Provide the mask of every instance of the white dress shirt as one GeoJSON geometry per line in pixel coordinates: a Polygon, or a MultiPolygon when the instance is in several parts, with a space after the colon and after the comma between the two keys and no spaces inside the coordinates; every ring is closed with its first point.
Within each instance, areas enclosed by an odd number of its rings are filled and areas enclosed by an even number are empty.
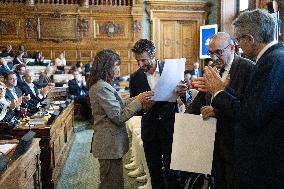
{"type": "Polygon", "coordinates": [[[273,41],[271,42],[264,47],[259,53],[256,59],[256,64],[258,61],[265,52],[272,46],[278,43],[277,41],[273,41]]]}
{"type": "Polygon", "coordinates": [[[7,86],[7,88],[11,93],[16,101],[17,100],[18,100],[19,97],[17,95],[14,87],[12,88],[8,88],[7,86]]]}
{"type": "Polygon", "coordinates": [[[153,74],[150,74],[148,71],[146,74],[148,83],[152,91],[154,89],[156,85],[160,78],[159,68],[158,63],[155,71],[153,74]]]}

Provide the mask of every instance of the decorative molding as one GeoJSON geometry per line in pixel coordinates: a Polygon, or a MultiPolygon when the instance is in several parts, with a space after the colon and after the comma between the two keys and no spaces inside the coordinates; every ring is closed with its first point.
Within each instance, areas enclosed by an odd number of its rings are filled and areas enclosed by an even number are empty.
{"type": "Polygon", "coordinates": [[[168,1],[147,1],[146,3],[147,5],[146,10],[150,15],[151,10],[169,10],[186,11],[205,11],[209,12],[209,6],[208,2],[186,2],[168,1]]]}
{"type": "Polygon", "coordinates": [[[134,20],[133,23],[133,29],[135,33],[140,33],[142,29],[142,22],[137,20],[134,20]]]}
{"type": "Polygon", "coordinates": [[[61,11],[57,10],[53,13],[49,15],[52,17],[56,18],[60,18],[64,15],[63,14],[61,11]]]}
{"type": "Polygon", "coordinates": [[[1,19],[0,20],[0,34],[4,35],[4,34],[8,33],[8,27],[6,22],[1,19]]]}
{"type": "Polygon", "coordinates": [[[124,28],[125,26],[121,24],[115,23],[113,20],[112,22],[104,23],[99,24],[99,34],[105,34],[109,37],[113,37],[117,35],[123,35],[124,33],[124,28]]]}
{"type": "Polygon", "coordinates": [[[89,20],[88,20],[84,18],[82,19],[78,19],[78,32],[79,32],[81,36],[85,37],[88,36],[89,30],[89,20]]]}
{"type": "Polygon", "coordinates": [[[25,21],[26,37],[29,38],[37,38],[37,19],[35,18],[27,18],[25,21]]]}
{"type": "Polygon", "coordinates": [[[12,36],[12,34],[15,38],[15,35],[18,35],[17,28],[17,26],[18,20],[8,19],[0,19],[0,35],[1,33],[0,37],[2,35],[12,36]]]}
{"type": "Polygon", "coordinates": [[[39,30],[38,34],[38,38],[41,40],[52,40],[59,43],[64,41],[69,40],[77,42],[79,40],[78,31],[77,26],[78,28],[78,17],[61,17],[57,18],[47,17],[39,17],[38,20],[39,30]]]}

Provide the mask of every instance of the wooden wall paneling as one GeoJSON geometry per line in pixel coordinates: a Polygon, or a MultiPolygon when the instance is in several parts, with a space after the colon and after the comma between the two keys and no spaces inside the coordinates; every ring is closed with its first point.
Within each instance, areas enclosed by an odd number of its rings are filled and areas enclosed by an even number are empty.
{"type": "Polygon", "coordinates": [[[90,5],[88,9],[77,5],[65,5],[37,4],[31,7],[24,4],[6,4],[0,7],[0,48],[2,49],[7,43],[12,44],[14,52],[17,52],[19,44],[24,44],[28,53],[35,51],[41,51],[46,59],[51,59],[53,63],[54,60],[62,51],[66,53],[66,61],[73,64],[78,60],[87,63],[97,52],[103,48],[110,48],[119,52],[123,61],[122,75],[130,74],[136,67],[136,63],[130,51],[135,42],[143,36],[143,2],[137,2],[133,7],[127,6],[94,6],[90,5]],[[6,20],[16,24],[14,28],[5,22],[6,20]],[[6,28],[10,28],[8,33],[6,28]],[[131,66],[134,62],[135,66],[131,66]]]}
{"type": "Polygon", "coordinates": [[[207,17],[209,8],[207,3],[203,2],[183,2],[147,1],[147,10],[150,15],[151,23],[151,29],[152,39],[155,43],[157,47],[157,57],[161,59],[170,58],[180,58],[184,57],[188,59],[187,60],[186,69],[189,69],[193,67],[192,63],[199,59],[199,27],[205,24],[207,17]]]}
{"type": "Polygon", "coordinates": [[[14,40],[20,38],[20,26],[21,26],[20,22],[20,18],[16,15],[1,15],[0,13],[0,39],[9,39],[14,40]]]}

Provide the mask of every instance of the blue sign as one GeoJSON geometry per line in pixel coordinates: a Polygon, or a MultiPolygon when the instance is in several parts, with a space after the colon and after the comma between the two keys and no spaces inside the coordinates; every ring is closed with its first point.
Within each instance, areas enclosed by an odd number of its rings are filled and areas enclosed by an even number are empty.
{"type": "Polygon", "coordinates": [[[200,59],[210,58],[211,57],[207,55],[208,50],[208,46],[210,38],[219,31],[218,30],[217,24],[213,24],[215,25],[210,25],[200,26],[200,59]]]}

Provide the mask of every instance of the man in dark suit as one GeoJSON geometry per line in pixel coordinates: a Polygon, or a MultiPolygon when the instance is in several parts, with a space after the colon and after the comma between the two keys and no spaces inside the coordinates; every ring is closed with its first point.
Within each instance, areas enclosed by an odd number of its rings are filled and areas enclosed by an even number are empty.
{"type": "MultiPolygon", "coordinates": [[[[181,185],[178,180],[178,176],[176,171],[170,170],[171,155],[173,138],[175,116],[175,112],[177,112],[177,102],[167,102],[157,102],[146,112],[142,113],[141,130],[141,136],[145,153],[145,155],[151,178],[151,184],[153,189],[163,189],[167,187],[170,189],[179,189],[181,185]],[[162,167],[166,168],[163,174],[163,172],[162,167]],[[162,177],[165,173],[165,178],[162,177]]],[[[155,56],[156,47],[152,41],[146,39],[142,39],[137,41],[132,50],[140,68],[130,76],[129,88],[131,97],[137,96],[140,92],[150,91],[155,88],[155,86],[159,79],[163,69],[164,63],[156,59],[155,56]]]]}
{"type": "Polygon", "coordinates": [[[199,62],[194,62],[193,64],[194,68],[191,73],[192,77],[193,75],[197,77],[202,77],[202,72],[200,68],[199,62]]]}
{"type": "Polygon", "coordinates": [[[42,101],[46,98],[48,93],[51,89],[52,88],[51,86],[47,86],[43,88],[39,91],[35,84],[33,82],[34,77],[34,73],[31,71],[26,71],[24,75],[24,79],[25,81],[22,86],[22,92],[26,95],[30,96],[30,100],[28,102],[28,114],[32,114],[37,112],[38,111],[42,101]]]}
{"type": "MultiPolygon", "coordinates": [[[[13,101],[22,102],[21,105],[21,107],[25,108],[27,107],[27,103],[30,99],[30,97],[28,96],[23,96],[23,94],[20,88],[16,87],[17,85],[17,80],[16,75],[14,72],[10,71],[9,72],[8,71],[4,77],[4,81],[7,87],[5,97],[7,100],[12,102],[13,101]]],[[[20,109],[14,111],[18,114],[20,113],[20,109]]]]}
{"type": "Polygon", "coordinates": [[[3,76],[8,72],[13,70],[13,65],[12,64],[8,64],[5,58],[0,58],[0,75],[4,75],[3,76]]]}
{"type": "Polygon", "coordinates": [[[214,97],[212,102],[212,106],[220,111],[218,112],[229,117],[235,121],[235,142],[234,151],[235,189],[242,189],[246,188],[251,189],[257,188],[262,189],[270,188],[277,189],[284,188],[284,182],[283,178],[284,174],[284,126],[284,73],[284,47],[283,43],[277,43],[274,39],[274,28],[275,24],[272,17],[267,13],[258,9],[251,11],[246,11],[240,14],[233,23],[235,27],[235,35],[238,42],[244,53],[251,58],[256,58],[256,67],[251,79],[247,81],[247,86],[243,95],[239,96],[230,88],[225,85],[218,77],[217,73],[210,67],[205,68],[205,77],[194,83],[202,90],[208,90],[214,97]]]}
{"type": "Polygon", "coordinates": [[[69,92],[69,96],[73,99],[78,103],[82,105],[82,107],[80,111],[82,111],[82,116],[88,120],[92,118],[92,114],[90,105],[89,100],[89,92],[86,83],[81,74],[78,70],[74,70],[73,73],[74,79],[68,81],[69,92]]]}
{"type": "MultiPolygon", "coordinates": [[[[217,117],[217,130],[215,136],[214,154],[213,158],[212,175],[214,178],[214,189],[233,189],[233,164],[234,128],[234,121],[221,113],[210,105],[212,96],[208,93],[200,92],[189,106],[187,113],[199,114],[202,113],[204,119],[211,117],[217,117]]],[[[242,95],[246,86],[246,81],[248,81],[254,69],[254,62],[236,55],[234,43],[229,34],[223,32],[219,32],[212,37],[209,42],[209,53],[215,65],[219,70],[220,77],[225,81],[226,77],[230,77],[228,85],[238,93],[242,95]]]]}
{"type": "Polygon", "coordinates": [[[12,51],[12,47],[9,43],[7,46],[6,44],[6,48],[0,55],[0,57],[14,57],[14,53],[12,51]]]}
{"type": "Polygon", "coordinates": [[[15,70],[17,78],[17,87],[21,88],[24,83],[24,75],[26,71],[26,66],[24,64],[20,64],[18,65],[17,65],[15,70]]]}

